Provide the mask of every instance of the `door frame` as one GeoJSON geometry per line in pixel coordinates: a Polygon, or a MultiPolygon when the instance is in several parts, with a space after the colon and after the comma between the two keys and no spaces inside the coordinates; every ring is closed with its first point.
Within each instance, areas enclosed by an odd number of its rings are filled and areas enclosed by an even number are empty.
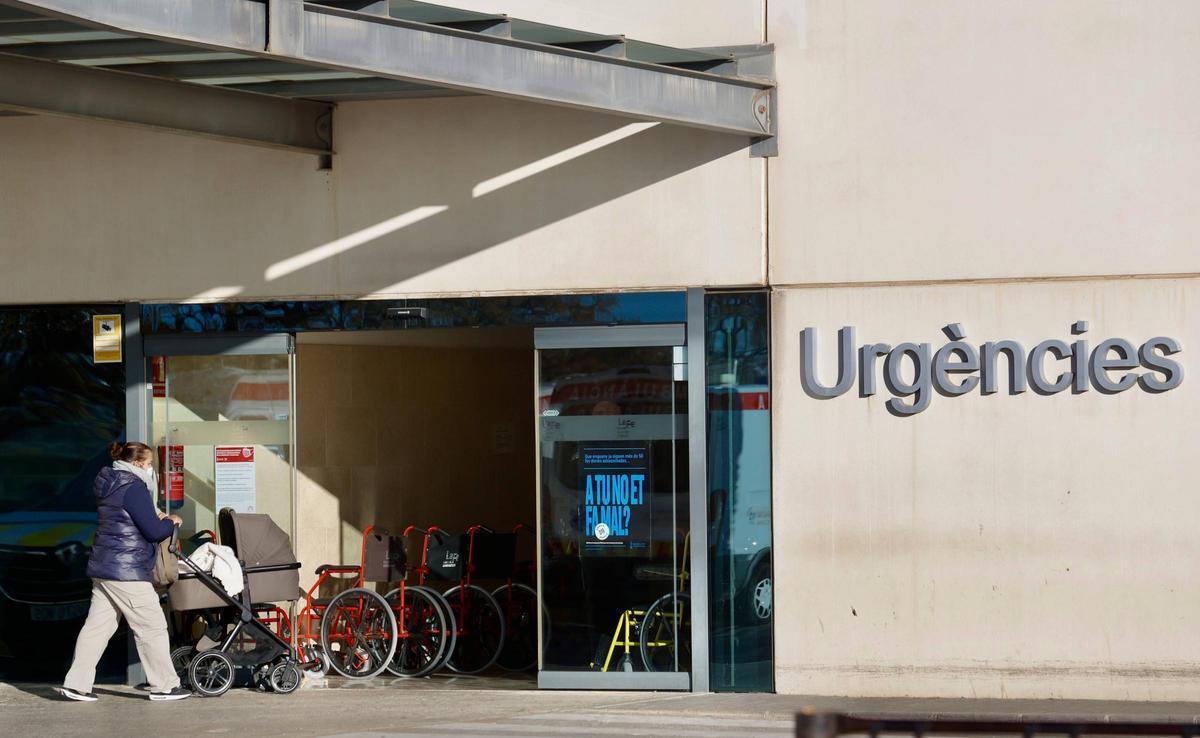
{"type": "MultiPolygon", "coordinates": [[[[149,443],[152,437],[151,420],[152,388],[147,367],[151,356],[189,356],[286,354],[293,358],[289,362],[289,440],[293,458],[291,479],[292,495],[293,546],[300,526],[295,525],[297,513],[296,494],[296,430],[295,393],[296,371],[294,335],[285,333],[233,335],[221,336],[178,334],[157,335],[144,333],[141,326],[142,304],[134,302],[125,304],[123,346],[126,376],[126,411],[125,440],[149,443]]],[[[131,637],[127,641],[128,664],[126,678],[127,684],[134,685],[144,682],[146,677],[131,637]]]]}
{"type": "Polygon", "coordinates": [[[296,394],[297,364],[295,354],[295,335],[288,333],[237,334],[219,336],[178,334],[154,335],[140,335],[140,305],[133,304],[126,308],[127,375],[126,388],[126,439],[148,443],[153,436],[151,425],[152,389],[148,376],[148,362],[150,357],[288,355],[289,412],[288,431],[290,454],[292,500],[291,505],[293,547],[298,546],[297,503],[296,494],[298,458],[297,439],[297,401],[296,394]]]}
{"type": "MultiPolygon", "coordinates": [[[[538,351],[545,349],[606,348],[655,346],[674,347],[677,353],[676,377],[687,381],[689,477],[689,525],[691,536],[689,555],[689,583],[692,606],[692,663],[690,672],[640,672],[538,671],[538,687],[544,689],[654,690],[709,691],[708,641],[707,563],[706,463],[703,354],[703,290],[688,290],[688,323],[608,326],[553,327],[534,328],[535,376],[538,351]],[[699,337],[694,329],[693,301],[699,305],[699,337]]],[[[538,557],[542,556],[542,527],[540,434],[535,446],[538,460],[536,469],[538,557]]],[[[540,566],[538,566],[538,592],[542,591],[540,566]]],[[[539,617],[539,643],[542,622],[539,617]]]]}

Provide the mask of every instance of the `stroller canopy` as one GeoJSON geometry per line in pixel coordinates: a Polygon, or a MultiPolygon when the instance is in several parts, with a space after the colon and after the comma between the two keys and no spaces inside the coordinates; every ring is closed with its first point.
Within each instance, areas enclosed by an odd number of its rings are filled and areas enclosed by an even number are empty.
{"type": "Polygon", "coordinates": [[[247,567],[295,563],[297,560],[291,546],[290,537],[265,514],[238,513],[228,507],[220,511],[219,516],[220,538],[223,544],[229,546],[247,567]]]}

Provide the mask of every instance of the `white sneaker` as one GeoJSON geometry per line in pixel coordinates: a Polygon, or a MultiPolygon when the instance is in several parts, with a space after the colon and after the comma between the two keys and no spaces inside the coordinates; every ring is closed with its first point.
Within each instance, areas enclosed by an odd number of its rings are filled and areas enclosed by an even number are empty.
{"type": "Polygon", "coordinates": [[[55,690],[64,697],[71,700],[87,702],[95,702],[99,698],[93,693],[84,693],[64,687],[60,687],[55,690]]]}
{"type": "Polygon", "coordinates": [[[149,695],[149,699],[153,701],[169,701],[186,699],[192,695],[191,691],[182,687],[177,687],[167,692],[153,692],[149,695]]]}

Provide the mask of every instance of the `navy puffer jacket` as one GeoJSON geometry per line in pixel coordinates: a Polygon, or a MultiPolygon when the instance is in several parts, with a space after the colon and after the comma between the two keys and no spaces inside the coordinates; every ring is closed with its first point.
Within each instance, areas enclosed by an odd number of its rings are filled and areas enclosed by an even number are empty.
{"type": "Polygon", "coordinates": [[[126,495],[140,495],[145,497],[149,506],[149,491],[145,483],[135,475],[129,472],[106,467],[99,472],[94,483],[98,515],[98,526],[87,570],[89,578],[122,581],[152,581],[155,549],[154,543],[146,538],[126,509],[126,495]]]}

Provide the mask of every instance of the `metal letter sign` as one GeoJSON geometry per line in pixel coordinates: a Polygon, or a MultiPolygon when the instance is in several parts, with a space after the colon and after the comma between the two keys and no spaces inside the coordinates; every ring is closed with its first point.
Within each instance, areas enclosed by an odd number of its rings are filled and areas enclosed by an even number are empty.
{"type": "Polygon", "coordinates": [[[93,315],[93,359],[95,364],[106,363],[119,363],[123,361],[122,342],[122,316],[118,314],[93,315]]]}
{"type": "MultiPolygon", "coordinates": [[[[817,329],[810,327],[801,331],[801,379],[804,392],[815,399],[831,399],[847,392],[859,374],[859,397],[868,397],[876,393],[877,358],[882,357],[882,380],[893,397],[885,403],[890,414],[903,417],[915,415],[928,407],[935,393],[950,397],[966,394],[978,387],[983,395],[996,394],[1000,377],[1007,376],[1009,394],[1025,393],[1028,383],[1038,395],[1051,395],[1070,389],[1077,395],[1093,388],[1104,394],[1117,394],[1138,385],[1146,392],[1157,393],[1176,388],[1183,380],[1184,370],[1180,362],[1167,358],[1182,351],[1177,339],[1157,335],[1138,347],[1123,338],[1106,339],[1089,352],[1089,341],[1081,338],[1070,343],[1056,338],[1042,341],[1028,351],[1016,341],[987,342],[978,348],[964,340],[967,335],[960,324],[954,323],[942,328],[951,341],[934,351],[929,343],[865,344],[855,351],[855,327],[847,326],[839,330],[837,382],[831,386],[823,384],[817,376],[817,329]],[[997,371],[1002,355],[1007,362],[1006,376],[997,371]],[[1137,373],[1139,367],[1148,371],[1137,373]]],[[[1088,321],[1076,321],[1071,330],[1077,337],[1088,331],[1088,321]]]]}

